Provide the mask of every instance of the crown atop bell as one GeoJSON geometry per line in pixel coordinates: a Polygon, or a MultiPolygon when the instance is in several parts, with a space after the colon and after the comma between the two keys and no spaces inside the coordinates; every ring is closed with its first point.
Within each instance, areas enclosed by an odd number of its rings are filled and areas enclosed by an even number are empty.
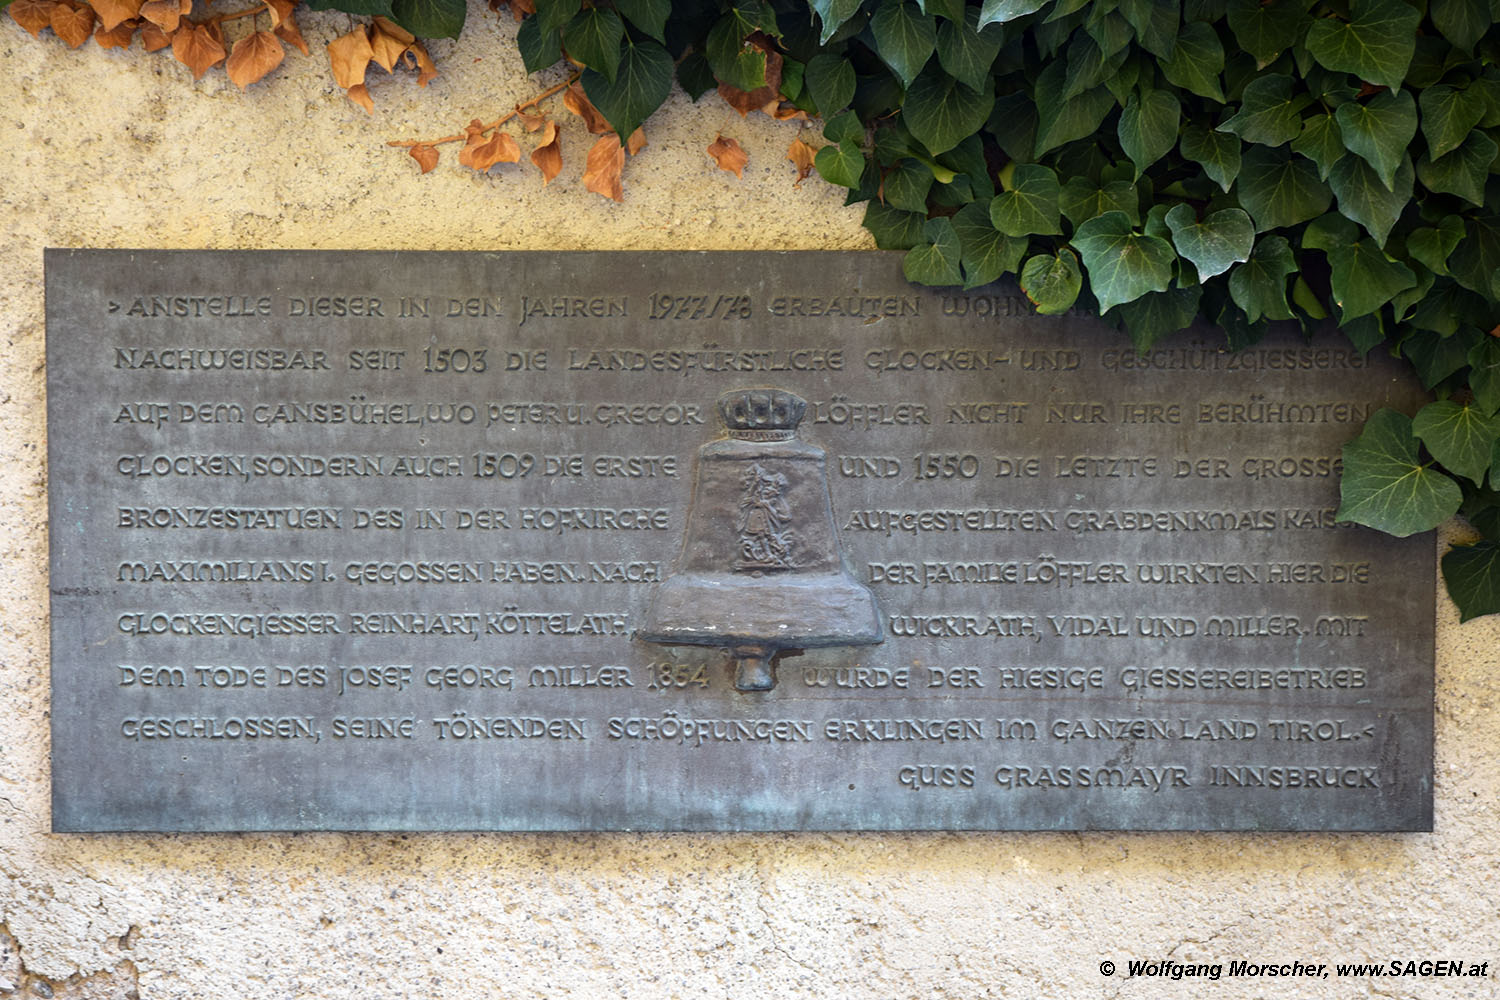
{"type": "Polygon", "coordinates": [[[771,388],[752,388],[728,391],[719,396],[716,405],[720,418],[731,437],[753,440],[787,439],[793,437],[807,407],[806,400],[788,391],[771,388]]]}

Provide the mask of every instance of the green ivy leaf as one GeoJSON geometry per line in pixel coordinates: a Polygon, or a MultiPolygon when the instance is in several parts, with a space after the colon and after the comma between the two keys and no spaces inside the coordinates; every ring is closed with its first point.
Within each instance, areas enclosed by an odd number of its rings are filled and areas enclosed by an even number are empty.
{"type": "Polygon", "coordinates": [[[1481,336],[1478,331],[1471,328],[1460,328],[1458,332],[1444,336],[1424,331],[1409,336],[1401,342],[1401,351],[1412,364],[1422,381],[1424,388],[1431,389],[1467,365],[1468,354],[1481,336]]]}
{"type": "Polygon", "coordinates": [[[1142,354],[1146,353],[1162,338],[1190,326],[1196,317],[1203,289],[1200,285],[1190,288],[1176,288],[1163,292],[1151,292],[1133,301],[1119,304],[1111,315],[1120,319],[1130,336],[1135,350],[1142,354]]]}
{"type": "Polygon", "coordinates": [[[1053,61],[1038,77],[1035,92],[1035,100],[1038,118],[1036,145],[1034,156],[1038,158],[1047,151],[1096,132],[1106,115],[1117,105],[1108,88],[1098,87],[1065,101],[1061,96],[1065,82],[1066,66],[1060,61],[1053,61]]]}
{"type": "Polygon", "coordinates": [[[1347,217],[1363,225],[1380,246],[1384,246],[1391,230],[1411,199],[1414,180],[1414,170],[1409,155],[1405,158],[1394,176],[1394,190],[1388,188],[1366,161],[1356,155],[1346,155],[1334,167],[1329,176],[1329,185],[1338,199],[1339,210],[1347,217]]]}
{"type": "Polygon", "coordinates": [[[1294,225],[1314,218],[1326,211],[1333,198],[1332,192],[1318,177],[1316,168],[1307,160],[1295,159],[1285,150],[1255,146],[1246,150],[1236,189],[1241,206],[1247,210],[1255,221],[1257,232],[1294,225]]]}
{"type": "Polygon", "coordinates": [[[1218,35],[1211,25],[1200,21],[1194,21],[1183,26],[1178,35],[1172,55],[1161,66],[1163,73],[1171,83],[1193,93],[1220,103],[1226,103],[1220,80],[1225,64],[1224,50],[1218,35]]]}
{"type": "Polygon", "coordinates": [[[1308,24],[1307,7],[1301,0],[1277,0],[1264,4],[1259,0],[1229,0],[1227,7],[1227,19],[1229,27],[1240,47],[1254,57],[1260,69],[1274,62],[1281,52],[1295,44],[1308,24]]]}
{"type": "Polygon", "coordinates": [[[542,34],[559,33],[581,9],[581,0],[535,0],[536,16],[542,34]]]}
{"type": "Polygon", "coordinates": [[[808,0],[809,4],[818,15],[821,23],[820,44],[826,45],[844,24],[860,10],[861,0],[808,0]]]}
{"type": "Polygon", "coordinates": [[[961,244],[961,263],[964,276],[964,288],[969,289],[993,282],[1004,274],[1016,271],[1028,246],[1028,240],[1006,236],[995,229],[990,220],[990,207],[988,201],[975,201],[959,210],[951,219],[961,244]]]}
{"type": "Polygon", "coordinates": [[[1443,217],[1438,227],[1427,227],[1416,229],[1407,236],[1407,250],[1411,257],[1437,275],[1448,276],[1447,260],[1464,236],[1463,220],[1450,215],[1443,217]]]}
{"type": "Polygon", "coordinates": [[[984,0],[980,10],[978,24],[980,28],[993,24],[1002,24],[1036,12],[1046,5],[1051,0],[984,0]]]}
{"type": "Polygon", "coordinates": [[[624,29],[623,21],[614,10],[603,8],[591,8],[578,13],[562,31],[562,41],[570,56],[602,74],[610,81],[614,82],[620,60],[624,29]]]}
{"type": "Polygon", "coordinates": [[[976,92],[934,65],[924,70],[910,86],[902,112],[902,119],[912,134],[935,156],[956,147],[959,142],[978,131],[989,117],[994,104],[993,81],[986,76],[986,89],[976,92]]]}
{"type": "Polygon", "coordinates": [[[673,59],[662,46],[652,41],[644,40],[626,46],[613,81],[589,68],[582,73],[582,82],[586,95],[623,140],[657,109],[670,93],[673,76],[673,59]]]}
{"type": "Polygon", "coordinates": [[[1484,413],[1492,415],[1500,410],[1500,338],[1484,337],[1470,350],[1467,359],[1471,367],[1469,383],[1472,390],[1475,404],[1484,413]]]}
{"type": "Polygon", "coordinates": [[[1166,213],[1166,219],[1177,253],[1191,262],[1198,273],[1200,280],[1205,280],[1228,270],[1233,264],[1248,261],[1255,239],[1254,226],[1248,214],[1237,208],[1223,209],[1208,216],[1200,223],[1190,205],[1179,204],[1166,213]]]}
{"type": "Polygon", "coordinates": [[[857,143],[846,139],[818,150],[814,158],[815,169],[824,180],[836,185],[852,189],[858,187],[866,166],[866,160],[857,143]]]}
{"type": "Polygon", "coordinates": [[[1353,73],[1363,80],[1395,89],[1399,88],[1415,51],[1415,34],[1422,13],[1402,0],[1351,0],[1351,17],[1347,23],[1335,17],[1318,18],[1309,29],[1305,41],[1306,49],[1321,65],[1332,70],[1353,73]]]}
{"type": "Polygon", "coordinates": [[[827,121],[823,133],[824,137],[832,142],[839,143],[851,142],[858,146],[865,136],[865,130],[858,117],[853,112],[847,111],[836,115],[827,121]]]}
{"type": "Polygon", "coordinates": [[[1286,239],[1278,235],[1270,235],[1261,238],[1256,244],[1248,261],[1238,266],[1230,273],[1228,281],[1231,298],[1244,311],[1249,322],[1253,323],[1263,318],[1271,320],[1289,320],[1295,318],[1286,299],[1286,277],[1297,271],[1297,265],[1286,239]]]}
{"type": "Polygon", "coordinates": [[[1456,89],[1447,85],[1437,85],[1423,90],[1419,99],[1422,131],[1428,145],[1428,155],[1436,159],[1459,147],[1484,117],[1487,105],[1482,92],[1476,88],[1456,89]]]}
{"type": "Polygon", "coordinates": [[[517,48],[522,57],[524,67],[528,73],[534,73],[552,66],[562,58],[562,51],[560,35],[558,31],[543,32],[541,28],[541,17],[533,16],[523,21],[517,33],[517,48]]]}
{"type": "Polygon", "coordinates": [[[1482,131],[1476,129],[1458,148],[1433,161],[1425,153],[1416,165],[1417,176],[1430,191],[1452,194],[1480,207],[1484,204],[1486,183],[1490,174],[1490,168],[1500,151],[1500,147],[1482,131]]]}
{"type": "Polygon", "coordinates": [[[1429,11],[1434,24],[1445,38],[1465,52],[1472,52],[1497,15],[1493,5],[1482,0],[1431,0],[1429,11]]]}
{"type": "Polygon", "coordinates": [[[896,74],[905,86],[909,88],[936,48],[936,29],[933,17],[922,13],[915,4],[898,0],[884,0],[871,19],[869,27],[879,56],[896,74]]]}
{"type": "Polygon", "coordinates": [[[1009,189],[993,198],[990,208],[990,220],[996,230],[1010,237],[1024,237],[1034,234],[1060,234],[1059,215],[1060,186],[1055,172],[1048,167],[1032,164],[1016,165],[1010,181],[1009,189]]]}
{"type": "Polygon", "coordinates": [[[1405,265],[1390,259],[1373,241],[1367,239],[1329,252],[1331,294],[1344,319],[1351,319],[1374,311],[1392,299],[1398,292],[1416,285],[1416,277],[1405,265]]]}
{"type": "Polygon", "coordinates": [[[1038,119],[1036,108],[1029,94],[1022,90],[1012,94],[997,97],[991,115],[985,126],[985,131],[994,138],[1008,158],[1025,162],[1032,159],[1035,142],[1038,119]]]}
{"type": "Polygon", "coordinates": [[[1303,232],[1301,243],[1303,249],[1331,251],[1351,245],[1360,239],[1360,229],[1355,223],[1336,212],[1329,212],[1311,221],[1303,232]]]}
{"type": "Polygon", "coordinates": [[[1023,265],[1019,278],[1019,285],[1041,315],[1055,315],[1065,313],[1076,301],[1082,286],[1082,276],[1076,255],[1066,248],[1061,248],[1056,256],[1041,254],[1031,257],[1023,265]]]}
{"type": "MultiPolygon", "coordinates": [[[[308,8],[315,11],[335,10],[347,13],[369,16],[383,16],[395,19],[390,0],[308,0],[308,8]]],[[[8,5],[8,0],[6,4],[0,4],[0,11],[8,5]]],[[[575,2],[574,10],[578,9],[575,2]]]]}
{"type": "Polygon", "coordinates": [[[1119,0],[1119,10],[1134,29],[1142,48],[1163,60],[1170,58],[1174,50],[1180,19],[1179,0],[1119,0]]]}
{"type": "Polygon", "coordinates": [[[1500,420],[1473,406],[1460,404],[1451,400],[1444,400],[1425,405],[1413,419],[1412,432],[1445,468],[1478,484],[1482,484],[1491,464],[1493,446],[1500,435],[1500,420]]]}
{"type": "Polygon", "coordinates": [[[976,92],[990,89],[991,70],[1002,44],[1003,32],[999,26],[990,26],[982,30],[978,28],[978,9],[970,7],[966,20],[946,20],[938,26],[936,47],[939,63],[946,72],[976,92]]]}
{"type": "Polygon", "coordinates": [[[960,270],[961,246],[951,221],[946,217],[927,220],[923,228],[923,242],[908,251],[903,260],[903,272],[908,281],[927,285],[956,285],[963,279],[960,270]]]}
{"type": "MultiPolygon", "coordinates": [[[[965,17],[965,5],[964,0],[918,0],[920,6],[924,13],[937,15],[951,21],[963,22],[965,17]]],[[[973,16],[977,17],[977,8],[973,16]]]]}
{"type": "Polygon", "coordinates": [[[1092,183],[1085,177],[1074,176],[1062,188],[1059,204],[1064,215],[1076,227],[1091,219],[1112,211],[1124,212],[1133,224],[1139,224],[1141,220],[1139,209],[1139,195],[1135,186],[1127,181],[1110,181],[1100,185],[1092,183]]]}
{"type": "Polygon", "coordinates": [[[1121,212],[1110,212],[1090,220],[1079,226],[1071,242],[1081,255],[1101,313],[1120,303],[1132,301],[1151,291],[1165,291],[1170,284],[1175,253],[1167,242],[1157,237],[1135,233],[1127,216],[1121,212]]]}
{"type": "Polygon", "coordinates": [[[1460,284],[1493,302],[1500,298],[1500,215],[1488,215],[1465,221],[1465,235],[1450,256],[1448,262],[1450,271],[1460,284]]]}
{"type": "Polygon", "coordinates": [[[1500,544],[1493,541],[1482,541],[1473,545],[1452,547],[1441,559],[1442,571],[1448,593],[1459,609],[1462,623],[1477,617],[1500,612],[1500,544]]]}
{"type": "Polygon", "coordinates": [[[1238,113],[1217,127],[1219,131],[1233,132],[1246,142],[1278,146],[1297,138],[1301,131],[1300,111],[1312,101],[1306,93],[1293,93],[1292,77],[1278,73],[1270,73],[1256,78],[1245,87],[1238,113]]]}
{"type": "Polygon", "coordinates": [[[871,201],[867,206],[863,222],[864,228],[871,233],[875,240],[878,248],[885,250],[906,250],[916,246],[922,241],[926,218],[922,214],[903,211],[871,201]]]}
{"type": "Polygon", "coordinates": [[[464,25],[467,8],[466,0],[392,0],[390,6],[395,22],[415,35],[425,38],[458,38],[464,25]]]}
{"type": "Polygon", "coordinates": [[[1237,137],[1208,129],[1200,125],[1189,125],[1183,131],[1179,146],[1181,152],[1184,157],[1201,165],[1208,176],[1226,193],[1231,189],[1241,169],[1241,143],[1237,137]]]}
{"type": "Polygon", "coordinates": [[[1334,165],[1345,154],[1346,149],[1340,126],[1332,113],[1310,115],[1302,121],[1300,135],[1290,143],[1293,151],[1309,159],[1317,166],[1319,178],[1326,181],[1334,165]]]}
{"type": "Polygon", "coordinates": [[[893,208],[912,212],[927,213],[927,197],[934,180],[931,170],[923,164],[913,159],[903,159],[891,170],[885,174],[882,185],[882,191],[885,202],[893,208]]]}
{"type": "Polygon", "coordinates": [[[823,52],[813,57],[806,65],[804,76],[805,85],[821,115],[827,119],[849,105],[854,96],[856,87],[856,75],[852,64],[846,59],[833,53],[823,52]]]}
{"type": "Polygon", "coordinates": [[[1181,105],[1175,94],[1170,91],[1157,89],[1140,92],[1131,96],[1120,116],[1117,132],[1122,148],[1135,166],[1137,178],[1176,144],[1181,113],[1181,105]]]}
{"type": "Polygon", "coordinates": [[[1373,313],[1356,319],[1342,322],[1339,327],[1362,355],[1366,354],[1385,339],[1380,313],[1373,313]]]}
{"type": "Polygon", "coordinates": [[[709,32],[705,44],[705,54],[718,79],[732,87],[749,92],[766,85],[767,53],[757,46],[747,43],[746,39],[758,26],[746,18],[736,6],[717,21],[709,32]]]}
{"type": "Polygon", "coordinates": [[[672,10],[671,0],[614,0],[614,6],[619,13],[641,31],[665,45],[665,27],[672,10]]]}
{"type": "Polygon", "coordinates": [[[1357,522],[1400,538],[1431,529],[1456,513],[1462,501],[1462,492],[1455,481],[1419,462],[1417,441],[1412,433],[1410,417],[1383,407],[1368,420],[1360,436],[1343,446],[1343,473],[1340,485],[1342,501],[1336,513],[1337,520],[1357,522]]]}
{"type": "Polygon", "coordinates": [[[1382,182],[1388,189],[1393,188],[1395,175],[1417,130],[1416,102],[1405,90],[1382,92],[1363,105],[1353,100],[1338,106],[1335,116],[1348,149],[1361,157],[1375,169],[1382,182]]]}

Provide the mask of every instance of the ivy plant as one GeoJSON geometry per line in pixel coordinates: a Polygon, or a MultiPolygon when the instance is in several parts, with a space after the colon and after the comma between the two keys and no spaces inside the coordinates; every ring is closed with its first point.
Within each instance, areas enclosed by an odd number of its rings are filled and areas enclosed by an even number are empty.
{"type": "Polygon", "coordinates": [[[624,138],[665,99],[673,76],[694,99],[711,88],[766,92],[822,118],[825,143],[813,160],[818,174],[866,206],[864,222],[880,247],[906,251],[905,274],[916,283],[976,287],[1012,275],[1041,313],[1089,309],[1124,330],[1140,352],[1199,318],[1223,330],[1231,349],[1256,343],[1272,323],[1297,323],[1307,334],[1332,322],[1362,351],[1387,350],[1410,361],[1435,400],[1413,416],[1381,410],[1345,449],[1340,517],[1404,537],[1462,513],[1482,538],[1446,554],[1442,570],[1464,618],[1500,611],[1500,80],[1500,0],[728,0],[716,4],[663,0],[536,0],[519,36],[529,70],[540,70],[565,54],[583,69],[586,94],[624,138]]]}

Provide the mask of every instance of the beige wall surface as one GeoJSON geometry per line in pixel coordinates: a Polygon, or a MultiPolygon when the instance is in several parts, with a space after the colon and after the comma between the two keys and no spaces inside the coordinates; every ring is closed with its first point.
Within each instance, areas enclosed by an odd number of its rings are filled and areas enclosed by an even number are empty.
{"type": "Polygon", "coordinates": [[[566,165],[548,189],[528,163],[480,176],[457,165],[454,146],[429,176],[385,140],[451,134],[472,118],[489,120],[558,77],[527,78],[513,52],[513,23],[475,3],[464,40],[432,45],[443,75],[427,89],[372,69],[373,117],[351,104],[333,83],[321,47],[350,24],[342,15],[304,15],[312,58],[293,54],[269,80],[242,94],[216,69],[199,82],[168,56],[39,42],[0,17],[0,548],[0,996],[195,998],[628,998],[1425,997],[1494,997],[1500,962],[1500,778],[1500,623],[1460,624],[1447,597],[1437,595],[1436,833],[1407,835],[405,835],[82,836],[49,834],[47,537],[42,249],[47,246],[196,248],[633,249],[863,248],[871,244],[855,210],[815,178],[797,188],[784,153],[800,126],[739,116],[717,99],[693,105],[679,92],[647,126],[650,146],[626,165],[623,205],[587,193],[580,178],[589,136],[559,105],[566,165]],[[1130,957],[1184,961],[1347,961],[1454,958],[1491,964],[1487,979],[1127,980],[1122,969],[1130,957]],[[751,157],[742,179],[715,169],[703,150],[718,132],[739,139],[751,157]]]}

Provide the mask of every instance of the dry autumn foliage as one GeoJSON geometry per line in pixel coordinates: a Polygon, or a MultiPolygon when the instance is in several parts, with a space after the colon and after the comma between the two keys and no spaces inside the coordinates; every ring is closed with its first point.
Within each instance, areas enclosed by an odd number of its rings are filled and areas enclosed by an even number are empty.
{"type": "MultiPolygon", "coordinates": [[[[193,19],[193,0],[12,0],[5,12],[36,39],[49,29],[68,46],[78,49],[91,37],[103,48],[129,49],[136,39],[147,53],[168,49],[199,80],[219,65],[241,91],[266,78],[284,62],[286,45],[309,55],[309,47],[296,21],[297,0],[258,0],[245,8],[193,19]],[[250,19],[249,31],[233,31],[226,39],[225,24],[250,19]]],[[[566,82],[550,88],[487,125],[476,120],[460,132],[443,138],[388,143],[406,149],[424,175],[438,166],[440,145],[460,141],[459,164],[483,173],[500,164],[520,162],[522,150],[517,140],[499,128],[514,117],[528,133],[540,133],[528,157],[546,185],[558,177],[563,167],[562,130],[540,107],[544,100],[561,92],[564,108],[579,118],[588,132],[599,137],[585,157],[584,187],[612,200],[623,200],[622,174],[626,158],[637,154],[648,145],[644,130],[637,127],[622,144],[609,123],[587,97],[575,72],[566,82]]],[[[335,38],[325,46],[333,79],[351,101],[372,113],[375,106],[366,81],[371,63],[392,74],[403,68],[414,70],[423,88],[439,74],[422,41],[388,18],[377,16],[335,38]]],[[[766,54],[765,85],[749,92],[721,84],[719,94],[743,116],[758,110],[781,120],[807,118],[806,113],[793,107],[780,91],[784,61],[769,38],[758,33],[746,41],[766,54]]],[[[748,156],[735,140],[719,135],[708,151],[720,168],[741,176],[748,156]]],[[[810,174],[814,149],[798,138],[787,152],[800,182],[810,174]]],[[[489,0],[492,10],[506,4],[518,22],[536,11],[534,0],[489,0]]]]}
{"type": "MultiPolygon", "coordinates": [[[[310,50],[295,19],[296,0],[263,0],[243,9],[192,20],[193,0],[14,0],[5,8],[10,17],[36,38],[47,28],[72,48],[81,47],[91,36],[103,48],[128,49],[137,37],[146,53],[171,48],[174,57],[191,71],[195,81],[222,63],[230,79],[242,90],[263,79],[283,63],[287,44],[307,55],[310,50]],[[225,23],[252,18],[251,29],[226,48],[225,23]],[[253,20],[264,17],[269,23],[267,28],[257,27],[253,20]]],[[[358,27],[328,45],[335,78],[353,101],[371,111],[374,107],[363,77],[370,61],[390,72],[405,64],[417,72],[419,85],[426,86],[438,73],[422,42],[387,18],[375,17],[370,25],[358,27]]]]}
{"type": "Polygon", "coordinates": [[[743,170],[748,161],[748,155],[734,138],[727,138],[720,134],[707,148],[708,155],[713,158],[720,169],[734,174],[741,178],[743,170]]]}

